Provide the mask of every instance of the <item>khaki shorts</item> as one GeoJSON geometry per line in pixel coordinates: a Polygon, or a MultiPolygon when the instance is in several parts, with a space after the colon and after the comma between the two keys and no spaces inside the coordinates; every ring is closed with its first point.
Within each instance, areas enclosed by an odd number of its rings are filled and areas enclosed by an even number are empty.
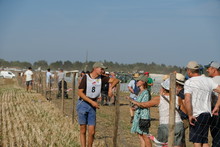
{"type": "MultiPolygon", "coordinates": [[[[182,122],[178,123],[176,123],[175,126],[175,132],[174,145],[177,146],[181,146],[185,139],[184,138],[185,134],[184,136],[185,131],[184,130],[184,126],[182,122]]],[[[168,142],[169,129],[168,131],[169,125],[167,124],[161,124],[160,126],[159,124],[158,131],[158,135],[157,139],[161,142],[166,143],[168,142]]]]}

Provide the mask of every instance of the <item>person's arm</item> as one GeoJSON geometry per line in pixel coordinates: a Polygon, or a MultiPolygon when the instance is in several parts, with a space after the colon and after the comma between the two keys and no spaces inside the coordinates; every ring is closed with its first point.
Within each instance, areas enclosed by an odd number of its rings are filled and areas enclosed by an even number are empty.
{"type": "Polygon", "coordinates": [[[191,98],[191,94],[189,93],[185,93],[185,106],[189,119],[189,121],[191,125],[195,125],[194,122],[194,121],[198,121],[195,119],[197,118],[193,116],[192,109],[191,98]]]}
{"type": "Polygon", "coordinates": [[[92,100],[83,93],[84,89],[78,89],[78,96],[84,100],[85,101],[89,103],[94,107],[99,109],[99,106],[97,102],[92,100]]]}
{"type": "Polygon", "coordinates": [[[134,93],[133,88],[129,86],[128,85],[128,90],[132,93],[134,93]]]}
{"type": "Polygon", "coordinates": [[[220,107],[220,85],[218,85],[218,87],[212,91],[219,93],[218,94],[218,99],[216,104],[212,112],[213,115],[218,115],[218,114],[220,107]]]}
{"type": "Polygon", "coordinates": [[[159,97],[155,97],[150,100],[151,101],[143,102],[138,102],[132,99],[129,99],[131,102],[139,107],[143,108],[147,108],[157,105],[159,105],[160,101],[160,97],[158,96],[159,97]]]}
{"type": "Polygon", "coordinates": [[[112,97],[113,93],[112,90],[116,85],[117,84],[119,83],[119,80],[115,78],[110,78],[108,82],[111,83],[109,87],[108,94],[109,97],[112,97]]]}
{"type": "Polygon", "coordinates": [[[186,108],[185,108],[184,104],[184,100],[182,99],[178,96],[178,103],[181,110],[186,114],[187,114],[186,108]]]}

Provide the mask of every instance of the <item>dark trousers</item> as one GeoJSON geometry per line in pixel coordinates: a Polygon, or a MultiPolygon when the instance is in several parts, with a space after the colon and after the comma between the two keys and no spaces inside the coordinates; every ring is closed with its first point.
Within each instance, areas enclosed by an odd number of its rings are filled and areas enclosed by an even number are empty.
{"type": "Polygon", "coordinates": [[[212,143],[212,147],[220,147],[220,112],[218,116],[213,115],[211,118],[211,122],[210,129],[211,135],[213,139],[212,143]]]}

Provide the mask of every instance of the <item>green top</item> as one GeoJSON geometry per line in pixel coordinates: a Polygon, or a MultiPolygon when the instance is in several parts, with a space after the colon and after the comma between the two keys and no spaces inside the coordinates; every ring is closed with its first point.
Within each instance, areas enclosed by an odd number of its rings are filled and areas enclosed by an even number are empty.
{"type": "MultiPolygon", "coordinates": [[[[148,131],[149,132],[144,132],[139,129],[139,120],[140,118],[145,119],[150,119],[150,110],[147,108],[138,108],[135,112],[135,113],[132,125],[131,132],[132,133],[144,134],[148,134],[150,132],[148,131]]],[[[139,94],[136,101],[140,102],[144,102],[149,101],[149,95],[148,90],[144,90],[141,94],[139,94]]]]}
{"type": "MultiPolygon", "coordinates": [[[[151,84],[153,83],[153,79],[149,77],[148,78],[147,84],[151,84]]],[[[148,88],[146,88],[150,91],[151,91],[151,87],[153,87],[148,85],[148,88]]]]}

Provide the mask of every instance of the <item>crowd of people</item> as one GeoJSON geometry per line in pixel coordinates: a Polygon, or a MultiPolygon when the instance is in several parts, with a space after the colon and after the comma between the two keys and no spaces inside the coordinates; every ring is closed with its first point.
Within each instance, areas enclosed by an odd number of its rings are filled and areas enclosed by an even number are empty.
{"type": "MultiPolygon", "coordinates": [[[[220,105],[220,64],[216,62],[212,62],[205,66],[209,77],[200,74],[200,66],[196,61],[191,61],[186,65],[187,80],[185,81],[186,78],[180,73],[176,73],[176,103],[175,124],[175,136],[173,145],[177,147],[182,147],[186,146],[185,141],[185,131],[183,122],[184,118],[189,120],[189,141],[192,142],[195,147],[209,147],[208,140],[208,133],[210,129],[212,140],[212,147],[220,147],[220,115],[219,111],[220,105]]],[[[134,112],[135,110],[134,118],[140,117],[140,112],[138,112],[142,110],[148,111],[150,107],[154,106],[158,106],[159,112],[159,121],[158,134],[157,138],[160,142],[164,143],[168,142],[169,128],[168,129],[169,120],[170,80],[168,75],[161,84],[160,95],[152,98],[153,99],[149,100],[149,94],[144,95],[146,98],[144,102],[140,91],[138,94],[136,99],[129,97],[128,98],[134,106],[133,107],[134,112]]],[[[149,134],[149,129],[142,131],[138,130],[141,128],[140,123],[141,119],[135,119],[132,124],[131,132],[137,133],[140,139],[141,147],[150,147],[149,139],[144,139],[139,136],[141,135],[149,134]],[[139,123],[139,128],[135,130],[134,129],[137,125],[139,123]]],[[[141,80],[147,84],[147,81],[137,77],[137,81],[141,80]]],[[[149,127],[147,120],[144,125],[149,127]]],[[[147,113],[144,117],[150,117],[147,113]]],[[[143,138],[147,138],[147,135],[143,138]]]]}
{"type": "MultiPolygon", "coordinates": [[[[186,146],[185,139],[185,131],[187,124],[184,124],[184,120],[188,120],[189,132],[189,141],[192,142],[195,147],[208,147],[208,134],[210,129],[212,140],[212,147],[220,147],[220,114],[219,110],[220,106],[220,64],[216,62],[212,62],[205,66],[208,75],[206,76],[200,72],[200,65],[195,61],[190,61],[186,66],[186,76],[180,73],[174,72],[176,76],[176,104],[174,141],[173,144],[176,147],[182,147],[186,146]]],[[[159,124],[157,136],[158,141],[162,143],[168,143],[169,127],[169,115],[170,93],[170,80],[169,75],[164,76],[163,82],[161,83],[160,96],[151,96],[151,88],[154,84],[149,72],[145,72],[141,75],[135,73],[128,84],[128,88],[130,95],[126,97],[130,102],[129,112],[130,112],[131,133],[136,133],[140,140],[141,147],[149,147],[153,146],[149,137],[151,123],[150,108],[157,106],[159,113],[159,124]]],[[[92,147],[94,139],[96,122],[96,109],[100,109],[100,105],[110,105],[115,103],[115,98],[114,94],[116,85],[121,81],[115,77],[115,72],[106,72],[107,67],[100,62],[96,62],[91,72],[86,72],[82,71],[78,79],[78,96],[77,109],[78,122],[80,126],[80,141],[82,147],[89,146],[87,147],[92,147]],[[86,133],[88,129],[88,140],[86,143],[86,133]]],[[[31,67],[24,73],[24,78],[26,82],[27,91],[31,91],[33,80],[33,73],[31,67]]],[[[51,88],[53,76],[48,68],[46,75],[46,86],[51,88]]],[[[57,75],[59,91],[61,86],[61,81],[64,80],[64,85],[66,85],[66,81],[64,79],[63,69],[61,69],[57,75]]]]}

